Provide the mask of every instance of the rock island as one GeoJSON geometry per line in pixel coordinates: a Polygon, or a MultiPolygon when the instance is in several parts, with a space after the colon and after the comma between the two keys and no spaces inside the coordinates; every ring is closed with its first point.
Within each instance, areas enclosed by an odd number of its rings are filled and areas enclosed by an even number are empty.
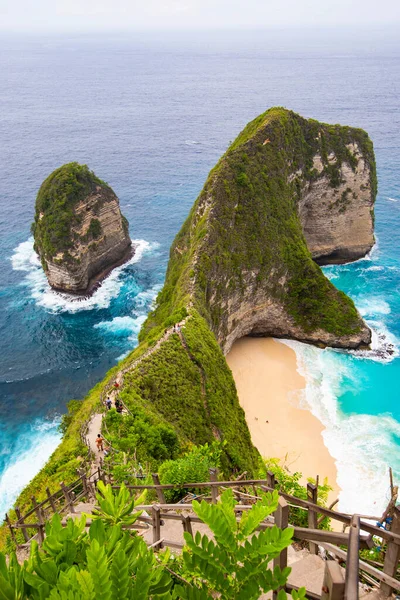
{"type": "Polygon", "coordinates": [[[129,259],[133,253],[132,244],[129,235],[127,219],[121,214],[118,198],[110,187],[85,166],[74,162],[65,165],[55,170],[41,185],[36,201],[35,219],[32,228],[35,250],[39,255],[50,286],[59,291],[82,295],[90,294],[99,282],[114,268],[129,259]]]}
{"type": "MultiPolygon", "coordinates": [[[[351,261],[366,254],[374,243],[373,210],[377,186],[373,146],[366,132],[360,129],[318,123],[281,108],[272,108],[247,125],[212,170],[187,219],[172,244],[165,284],[139,335],[139,346],[100,381],[82,402],[73,403],[65,420],[65,437],[44,468],[25,489],[18,500],[20,507],[29,504],[30,495],[45,496],[45,488],[56,489],[60,481],[73,481],[85,450],[81,438],[81,428],[115,387],[129,414],[118,416],[106,412],[103,418],[107,426],[107,438],[116,451],[157,471],[164,461],[181,456],[189,444],[199,445],[221,441],[221,467],[226,477],[246,471],[248,476],[259,472],[260,457],[252,442],[245,416],[239,403],[236,386],[225,357],[236,340],[245,336],[285,337],[324,346],[347,348],[368,347],[372,335],[350,298],[333,286],[316,263],[351,261]]],[[[85,290],[96,271],[87,271],[87,265],[98,263],[97,272],[104,268],[100,245],[110,246],[111,263],[128,252],[130,243],[114,193],[85,168],[75,164],[57,170],[43,185],[39,193],[34,230],[36,245],[53,285],[85,290]],[[59,174],[68,181],[71,169],[80,186],[66,185],[62,196],[52,194],[59,187],[59,174]],[[63,209],[62,221],[51,207],[55,197],[63,209]],[[107,218],[114,224],[109,234],[107,218]],[[98,249],[90,250],[90,244],[99,244],[98,249]]]]}

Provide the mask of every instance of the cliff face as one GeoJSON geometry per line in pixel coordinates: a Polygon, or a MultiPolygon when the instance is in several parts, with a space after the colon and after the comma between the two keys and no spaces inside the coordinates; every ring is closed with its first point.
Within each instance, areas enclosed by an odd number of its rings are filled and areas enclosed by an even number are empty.
{"type": "Polygon", "coordinates": [[[84,165],[72,163],[63,166],[52,173],[41,186],[36,201],[35,221],[32,228],[35,241],[35,248],[40,256],[50,285],[57,290],[79,294],[89,294],[95,286],[110,270],[126,261],[133,253],[126,219],[121,215],[118,198],[110,187],[99,179],[84,165]]]}
{"type": "MultiPolygon", "coordinates": [[[[369,344],[372,335],[350,299],[331,284],[315,262],[342,262],[362,257],[373,245],[373,208],[376,192],[375,164],[372,144],[365,132],[354,128],[327,125],[305,119],[285,109],[271,109],[250,123],[234,142],[211,173],[187,221],[173,244],[165,288],[160,295],[160,304],[193,306],[206,318],[225,354],[236,339],[245,335],[286,337],[321,345],[345,348],[363,347],[369,344]]],[[[155,324],[166,309],[160,307],[149,320],[145,330],[155,324]]]]}
{"type": "MultiPolygon", "coordinates": [[[[149,423],[158,428],[159,440],[167,434],[165,426],[172,427],[185,448],[188,441],[199,444],[223,440],[222,461],[225,474],[246,472],[256,474],[260,457],[253,446],[231,373],[224,357],[235,340],[245,335],[288,337],[317,344],[349,348],[364,346],[370,342],[370,333],[351,300],[328,281],[315,260],[339,261],[361,257],[373,244],[373,204],[376,192],[375,164],[372,144],[365,132],[347,127],[331,126],[305,119],[285,109],[270,109],[247,126],[212,171],[188,218],[172,245],[165,284],[139,335],[140,345],[101,382],[94,388],[73,416],[63,441],[48,463],[21,495],[17,503],[22,507],[28,504],[32,494],[45,498],[46,486],[74,480],[82,450],[80,428],[118,372],[124,372],[121,396],[132,414],[145,414],[149,423]],[[184,320],[179,336],[170,326],[184,320]]],[[[90,187],[84,184],[74,205],[74,218],[64,220],[65,229],[75,240],[87,235],[91,226],[86,210],[100,219],[108,240],[107,220],[115,217],[114,231],[120,223],[115,212],[105,212],[109,204],[117,210],[113,193],[98,180],[94,184],[90,178],[90,187]],[[98,194],[104,206],[95,213],[98,194]]],[[[137,434],[129,415],[121,415],[121,426],[112,447],[135,454],[132,459],[150,463],[156,471],[160,458],[154,435],[148,436],[145,429],[140,443],[135,442],[137,434]]],[[[56,218],[58,238],[50,226],[51,220],[41,229],[52,185],[49,177],[37,209],[34,230],[37,247],[41,243],[41,256],[48,263],[63,231],[56,218]]]]}
{"type": "Polygon", "coordinates": [[[345,161],[338,164],[338,160],[333,151],[327,158],[328,165],[338,165],[338,182],[332,187],[330,179],[326,174],[326,164],[318,152],[313,158],[313,166],[320,176],[307,182],[299,202],[299,214],[306,241],[313,258],[320,264],[341,263],[359,259],[369,252],[374,243],[374,231],[373,210],[375,194],[371,184],[373,177],[371,170],[371,157],[368,149],[360,147],[360,141],[349,142],[346,147],[352,158],[350,163],[345,161]],[[363,157],[366,151],[367,158],[363,157]]]}

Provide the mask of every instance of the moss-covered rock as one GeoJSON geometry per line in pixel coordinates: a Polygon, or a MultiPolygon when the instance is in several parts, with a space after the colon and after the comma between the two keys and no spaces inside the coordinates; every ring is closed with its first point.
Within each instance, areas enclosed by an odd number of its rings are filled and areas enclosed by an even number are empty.
{"type": "Polygon", "coordinates": [[[204,317],[215,334],[222,349],[227,352],[236,338],[251,334],[293,338],[318,344],[349,348],[368,345],[370,333],[351,300],[329,282],[313,259],[330,262],[336,254],[340,260],[358,258],[369,250],[374,243],[372,214],[376,190],[375,162],[371,141],[363,130],[336,125],[332,126],[305,119],[288,110],[278,108],[269,110],[249,124],[233,143],[211,173],[187,220],[172,245],[165,285],[159,296],[157,309],[150,315],[142,330],[140,339],[144,339],[163,324],[168,315],[184,306],[194,306],[204,317]],[[325,246],[318,245],[320,230],[324,232],[325,246]]]}
{"type": "Polygon", "coordinates": [[[132,253],[127,220],[121,215],[118,198],[110,187],[96,176],[87,166],[76,163],[69,163],[57,169],[43,182],[36,199],[35,218],[32,228],[35,248],[39,255],[50,285],[58,290],[80,294],[87,294],[114,267],[125,261],[132,253]]]}
{"type": "MultiPolygon", "coordinates": [[[[322,205],[333,224],[352,203],[367,204],[370,217],[376,192],[375,164],[372,145],[366,133],[360,130],[308,121],[285,109],[271,109],[249,124],[210,173],[204,188],[172,245],[165,284],[158,296],[156,307],[143,326],[139,337],[140,345],[97,386],[65,422],[67,429],[61,444],[47,464],[20,496],[18,503],[24,505],[33,492],[40,500],[45,494],[46,482],[60,480],[62,465],[75,465],[82,451],[79,435],[79,426],[95,405],[117,371],[125,372],[120,396],[133,415],[106,417],[113,448],[128,453],[129,460],[144,461],[156,470],[168,450],[174,455],[189,442],[199,444],[221,441],[223,450],[222,464],[226,475],[247,471],[250,476],[259,466],[259,456],[252,444],[231,373],[224,356],[235,339],[247,334],[285,336],[333,346],[354,347],[369,343],[370,333],[351,300],[328,281],[314,260],[306,241],[313,240],[310,231],[305,235],[304,202],[310,212],[320,200],[335,198],[334,206],[322,205]],[[185,320],[180,333],[171,332],[171,325],[185,320]],[[149,435],[140,435],[135,418],[140,420],[149,435]],[[162,439],[162,454],[153,445],[157,439],[162,439]]],[[[374,240],[366,240],[365,252],[374,240]]],[[[353,226],[349,218],[349,234],[353,226]]]]}

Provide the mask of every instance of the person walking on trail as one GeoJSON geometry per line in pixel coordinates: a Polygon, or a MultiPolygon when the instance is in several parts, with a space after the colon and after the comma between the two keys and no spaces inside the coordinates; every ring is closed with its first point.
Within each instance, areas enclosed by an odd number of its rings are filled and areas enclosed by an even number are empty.
{"type": "Polygon", "coordinates": [[[105,450],[104,449],[103,445],[104,439],[101,435],[100,432],[97,436],[96,440],[96,444],[97,446],[98,452],[105,450]]]}
{"type": "Polygon", "coordinates": [[[110,410],[112,406],[112,402],[110,398],[111,397],[107,397],[106,404],[107,409],[110,410]]]}

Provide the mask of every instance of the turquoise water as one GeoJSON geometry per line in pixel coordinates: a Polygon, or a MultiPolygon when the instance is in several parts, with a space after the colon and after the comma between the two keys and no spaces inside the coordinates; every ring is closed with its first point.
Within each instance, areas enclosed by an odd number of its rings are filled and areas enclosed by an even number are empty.
{"type": "Polygon", "coordinates": [[[381,504],[387,488],[387,465],[392,464],[400,480],[398,379],[400,364],[398,352],[400,296],[399,291],[400,261],[398,238],[400,230],[400,121],[398,103],[400,88],[400,52],[366,51],[359,47],[347,50],[326,44],[319,52],[272,47],[264,34],[234,36],[150,37],[133,36],[71,37],[31,39],[14,36],[0,38],[0,251],[0,513],[4,512],[31,477],[39,470],[59,441],[58,422],[70,398],[82,398],[116,361],[136,345],[139,329],[164,278],[170,245],[215,162],[247,122],[272,105],[283,105],[314,119],[365,127],[374,141],[378,164],[379,190],[376,213],[377,246],[368,259],[350,265],[325,269],[336,285],[350,294],[376,332],[375,351],[369,358],[296,345],[300,369],[307,371],[308,385],[304,402],[325,423],[325,441],[338,463],[344,509],[359,508],[360,497],[369,508],[376,497],[381,504]],[[86,163],[113,187],[130,222],[131,237],[138,241],[139,251],[131,263],[115,271],[91,299],[77,303],[50,290],[34,254],[29,233],[38,186],[53,169],[72,160],[86,163]],[[356,476],[349,466],[357,464],[356,476]]]}

